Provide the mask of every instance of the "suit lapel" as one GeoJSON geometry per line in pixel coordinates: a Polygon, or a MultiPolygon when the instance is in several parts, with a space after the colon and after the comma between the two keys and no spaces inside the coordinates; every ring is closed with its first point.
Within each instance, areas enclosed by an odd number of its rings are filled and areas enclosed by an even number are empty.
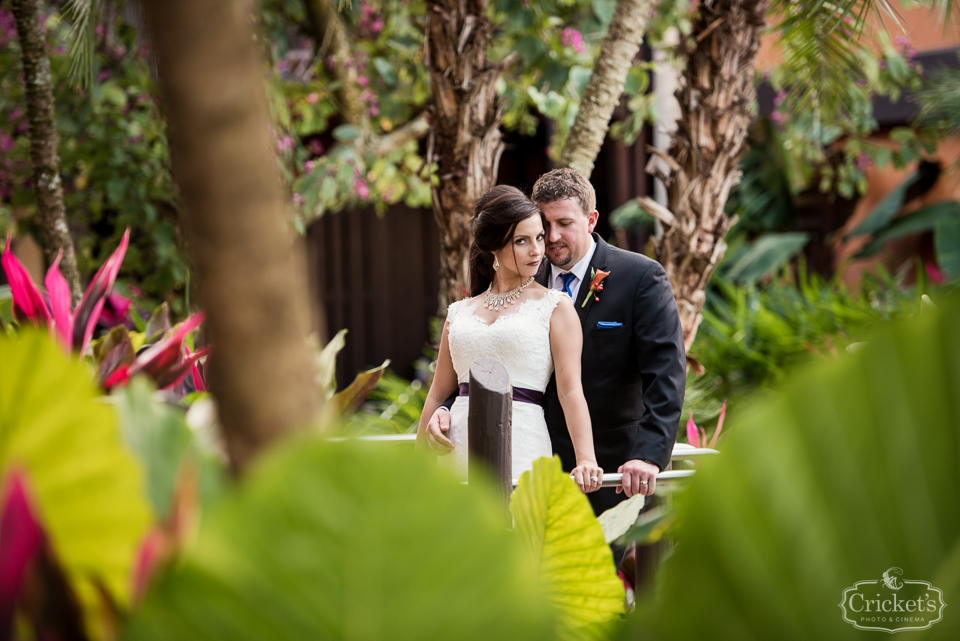
{"type": "Polygon", "coordinates": [[[551,267],[549,261],[545,257],[541,263],[540,268],[535,278],[535,282],[545,287],[550,288],[549,277],[551,273],[551,267]]]}
{"type": "Polygon", "coordinates": [[[606,270],[607,260],[607,243],[600,238],[598,234],[593,234],[597,246],[580,286],[575,305],[582,327],[590,310],[593,306],[593,302],[587,303],[585,307],[583,303],[589,290],[592,279],[592,275],[595,270],[606,270]]]}

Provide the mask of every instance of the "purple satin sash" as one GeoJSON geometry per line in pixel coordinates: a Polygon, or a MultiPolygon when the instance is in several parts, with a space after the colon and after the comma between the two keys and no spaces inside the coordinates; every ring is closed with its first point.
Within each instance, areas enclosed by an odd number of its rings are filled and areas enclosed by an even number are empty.
{"type": "MultiPolygon", "coordinates": [[[[532,389],[514,387],[512,397],[514,401],[524,402],[542,406],[543,393],[532,389]]],[[[469,383],[461,383],[459,386],[459,396],[469,396],[469,383]]]]}

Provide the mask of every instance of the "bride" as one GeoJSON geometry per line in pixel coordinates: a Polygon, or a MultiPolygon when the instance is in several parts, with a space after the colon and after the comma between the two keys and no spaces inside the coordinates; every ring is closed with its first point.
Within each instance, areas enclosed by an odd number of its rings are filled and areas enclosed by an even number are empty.
{"type": "Polygon", "coordinates": [[[443,331],[434,379],[417,430],[417,449],[439,448],[450,456],[452,466],[465,477],[467,465],[467,425],[469,394],[469,367],[480,358],[494,358],[506,367],[513,385],[512,448],[513,478],[519,478],[537,458],[553,456],[549,434],[540,400],[555,369],[558,393],[574,447],[577,465],[571,474],[583,493],[599,490],[603,471],[597,466],[589,413],[581,385],[581,359],[582,337],[579,320],[570,298],[561,292],[545,288],[533,281],[544,255],[544,228],[542,212],[522,192],[510,186],[496,186],[479,198],[472,223],[473,239],[470,258],[471,298],[450,304],[443,331]],[[428,420],[446,399],[460,390],[451,410],[449,438],[435,432],[427,439],[428,420]]]}

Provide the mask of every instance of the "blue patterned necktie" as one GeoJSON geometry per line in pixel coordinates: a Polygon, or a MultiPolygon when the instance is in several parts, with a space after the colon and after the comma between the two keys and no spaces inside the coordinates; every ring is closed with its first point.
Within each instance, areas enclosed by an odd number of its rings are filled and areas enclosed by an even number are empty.
{"type": "Polygon", "coordinates": [[[567,294],[573,300],[573,293],[570,287],[571,283],[576,276],[573,272],[568,272],[566,273],[561,273],[559,277],[563,283],[562,292],[567,294]]]}

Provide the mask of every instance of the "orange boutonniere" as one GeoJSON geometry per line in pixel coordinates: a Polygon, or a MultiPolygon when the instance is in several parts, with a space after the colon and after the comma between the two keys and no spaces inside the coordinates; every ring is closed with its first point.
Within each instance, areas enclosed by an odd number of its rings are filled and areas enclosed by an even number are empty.
{"type": "Polygon", "coordinates": [[[592,298],[595,302],[599,302],[598,292],[603,291],[603,286],[602,281],[609,276],[610,272],[606,272],[602,270],[594,270],[592,272],[592,281],[588,292],[581,306],[583,309],[592,298]]]}

